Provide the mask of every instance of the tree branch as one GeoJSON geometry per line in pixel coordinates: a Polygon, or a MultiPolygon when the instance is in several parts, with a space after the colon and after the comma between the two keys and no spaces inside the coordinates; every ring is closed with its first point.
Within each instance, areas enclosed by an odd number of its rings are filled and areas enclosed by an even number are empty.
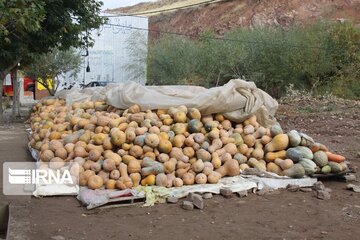
{"type": "Polygon", "coordinates": [[[17,65],[21,60],[21,58],[16,59],[12,64],[10,64],[7,68],[3,69],[0,69],[0,77],[2,81],[10,71],[17,66],[17,65]]]}

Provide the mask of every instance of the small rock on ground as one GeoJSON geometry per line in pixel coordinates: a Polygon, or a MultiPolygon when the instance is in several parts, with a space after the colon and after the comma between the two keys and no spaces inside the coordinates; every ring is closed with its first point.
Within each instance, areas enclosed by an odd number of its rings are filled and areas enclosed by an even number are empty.
{"type": "Polygon", "coordinates": [[[300,188],[300,191],[305,192],[312,192],[312,189],[311,188],[307,188],[303,187],[305,188],[300,188]]]}
{"type": "Polygon", "coordinates": [[[258,196],[262,196],[270,194],[273,190],[273,189],[266,187],[262,189],[256,192],[256,193],[258,196]]]}
{"type": "Polygon", "coordinates": [[[329,192],[324,190],[319,190],[316,192],[316,196],[318,199],[325,200],[330,200],[330,196],[331,197],[329,192]]]}
{"type": "Polygon", "coordinates": [[[320,181],[319,181],[315,183],[313,187],[313,189],[317,191],[320,190],[325,190],[325,188],[324,184],[320,181]]]}
{"type": "Polygon", "coordinates": [[[296,185],[288,184],[286,188],[288,191],[292,192],[296,192],[300,190],[300,186],[298,185],[296,185]]]}
{"type": "Polygon", "coordinates": [[[195,196],[199,197],[200,196],[201,198],[201,195],[196,193],[190,192],[187,196],[186,200],[189,201],[193,202],[191,201],[193,201],[195,196]]]}
{"type": "Polygon", "coordinates": [[[358,171],[358,167],[352,163],[349,163],[348,166],[349,170],[354,173],[356,173],[358,171]]]}
{"type": "Polygon", "coordinates": [[[194,208],[194,206],[192,202],[188,201],[183,201],[181,207],[186,210],[193,210],[194,208]]]}
{"type": "Polygon", "coordinates": [[[347,187],[348,190],[353,190],[355,192],[360,192],[360,186],[359,186],[352,184],[348,184],[347,187]]]}
{"type": "Polygon", "coordinates": [[[225,197],[228,198],[230,198],[232,195],[233,194],[231,190],[227,188],[221,188],[220,190],[220,194],[225,197]]]}
{"type": "Polygon", "coordinates": [[[202,196],[198,195],[199,194],[194,194],[193,196],[193,200],[192,202],[195,207],[199,209],[203,209],[204,207],[204,202],[202,196]]]}
{"type": "Polygon", "coordinates": [[[166,201],[168,202],[166,203],[173,203],[174,204],[178,202],[178,198],[172,196],[168,196],[170,197],[167,197],[166,201]]]}
{"type": "Polygon", "coordinates": [[[237,192],[238,197],[243,198],[243,197],[247,197],[248,195],[248,191],[246,190],[241,191],[237,192]]]}
{"type": "Polygon", "coordinates": [[[203,199],[211,199],[213,196],[213,194],[211,193],[205,193],[202,195],[203,199]]]}
{"type": "Polygon", "coordinates": [[[351,182],[356,180],[356,176],[353,174],[349,174],[344,176],[346,182],[351,182]]]}

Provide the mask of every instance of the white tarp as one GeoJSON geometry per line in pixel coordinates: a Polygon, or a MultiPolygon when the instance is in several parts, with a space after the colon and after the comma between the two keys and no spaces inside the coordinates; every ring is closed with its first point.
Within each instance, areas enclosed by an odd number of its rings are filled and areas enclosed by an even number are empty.
{"type": "Polygon", "coordinates": [[[134,104],[139,104],[142,110],[151,109],[165,109],[182,105],[190,107],[198,108],[204,115],[216,113],[223,113],[225,117],[235,122],[241,122],[253,114],[257,116],[260,124],[267,126],[274,124],[275,120],[274,116],[278,107],[278,102],[265,92],[257,88],[253,82],[249,82],[239,79],[233,79],[223,86],[208,89],[197,86],[143,86],[134,82],[129,82],[110,85],[106,87],[88,88],[80,90],[74,89],[67,91],[60,91],[56,96],[67,100],[65,101],[69,104],[77,101],[90,100],[95,100],[101,98],[105,99],[109,105],[122,109],[126,109],[134,104]]]}
{"type": "Polygon", "coordinates": [[[220,179],[220,181],[216,184],[200,184],[184,186],[179,188],[170,188],[169,191],[169,195],[172,196],[179,198],[186,197],[190,192],[203,193],[209,192],[211,193],[218,194],[220,193],[220,189],[224,188],[228,188],[229,189],[233,192],[238,192],[255,188],[257,189],[258,187],[255,181],[253,181],[246,179],[241,176],[236,176],[234,177],[227,177],[220,179]]]}
{"type": "Polygon", "coordinates": [[[220,179],[219,183],[215,184],[198,184],[180,187],[181,188],[169,188],[169,195],[180,198],[187,196],[191,192],[202,193],[211,192],[209,193],[219,194],[221,188],[229,188],[233,193],[251,189],[255,189],[260,190],[264,188],[277,189],[281,189],[286,188],[288,184],[294,185],[298,185],[301,187],[311,187],[317,182],[317,178],[312,178],[306,177],[299,179],[294,179],[285,177],[281,179],[279,179],[246,175],[247,176],[243,176],[225,177],[220,179]]]}
{"type": "Polygon", "coordinates": [[[255,176],[251,176],[247,175],[245,179],[243,176],[227,177],[223,178],[216,184],[199,184],[168,188],[155,186],[150,186],[146,187],[140,186],[130,190],[110,190],[102,189],[92,190],[85,187],[82,187],[77,198],[89,209],[99,207],[107,204],[110,201],[111,197],[115,195],[120,198],[122,194],[126,196],[130,195],[133,196],[146,196],[146,203],[142,206],[152,206],[157,203],[164,203],[169,195],[178,198],[186,197],[190,193],[208,193],[219,194],[221,188],[227,188],[234,192],[246,191],[252,189],[260,190],[264,188],[277,189],[285,188],[289,184],[297,185],[300,187],[311,187],[317,182],[317,178],[307,178],[309,177],[298,179],[284,178],[280,179],[266,178],[255,176]]]}
{"type": "MultiPolygon", "coordinates": [[[[65,195],[74,195],[78,194],[79,190],[79,186],[77,185],[70,185],[50,184],[37,184],[32,194],[36,197],[48,196],[65,195]]],[[[28,148],[32,156],[32,157],[37,163],[38,169],[40,165],[42,163],[43,163],[40,159],[40,153],[38,150],[31,148],[30,144],[28,144],[28,148]]],[[[31,129],[27,129],[26,131],[27,131],[30,137],[31,134],[31,129]]]]}
{"type": "Polygon", "coordinates": [[[310,187],[314,185],[317,181],[317,178],[312,178],[306,177],[298,179],[288,178],[278,179],[280,178],[270,178],[254,176],[247,176],[247,180],[257,183],[257,187],[259,190],[264,188],[277,189],[283,189],[287,187],[289,185],[296,185],[300,187],[310,187]]]}

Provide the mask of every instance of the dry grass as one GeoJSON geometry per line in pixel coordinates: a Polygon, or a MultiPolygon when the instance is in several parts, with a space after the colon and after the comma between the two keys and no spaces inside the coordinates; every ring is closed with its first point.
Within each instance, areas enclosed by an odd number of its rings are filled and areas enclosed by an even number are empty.
{"type": "Polygon", "coordinates": [[[322,95],[314,95],[311,91],[301,90],[294,89],[293,85],[290,84],[286,90],[286,95],[280,98],[278,101],[282,106],[292,106],[292,108],[287,108],[287,111],[291,111],[293,113],[306,113],[331,112],[335,113],[337,112],[341,112],[345,110],[349,112],[359,109],[360,105],[360,101],[352,100],[345,99],[337,97],[330,93],[326,93],[322,95]]]}

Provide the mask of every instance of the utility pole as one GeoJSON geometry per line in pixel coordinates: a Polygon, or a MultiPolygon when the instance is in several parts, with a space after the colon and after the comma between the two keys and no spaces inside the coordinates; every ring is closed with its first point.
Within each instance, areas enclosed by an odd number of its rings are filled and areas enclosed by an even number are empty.
{"type": "Polygon", "coordinates": [[[12,85],[13,91],[12,108],[12,119],[15,119],[16,117],[16,110],[18,98],[18,79],[17,68],[16,66],[13,70],[12,85]]]}
{"type": "Polygon", "coordinates": [[[20,103],[19,92],[19,88],[22,86],[19,86],[19,78],[18,71],[20,64],[19,62],[18,65],[14,68],[14,72],[12,84],[13,88],[13,97],[12,114],[12,118],[14,119],[18,117],[20,117],[20,103]]]}
{"type": "Polygon", "coordinates": [[[3,116],[3,86],[4,80],[6,76],[4,75],[0,72],[0,82],[1,80],[0,85],[0,124],[3,124],[4,121],[3,116]]]}

